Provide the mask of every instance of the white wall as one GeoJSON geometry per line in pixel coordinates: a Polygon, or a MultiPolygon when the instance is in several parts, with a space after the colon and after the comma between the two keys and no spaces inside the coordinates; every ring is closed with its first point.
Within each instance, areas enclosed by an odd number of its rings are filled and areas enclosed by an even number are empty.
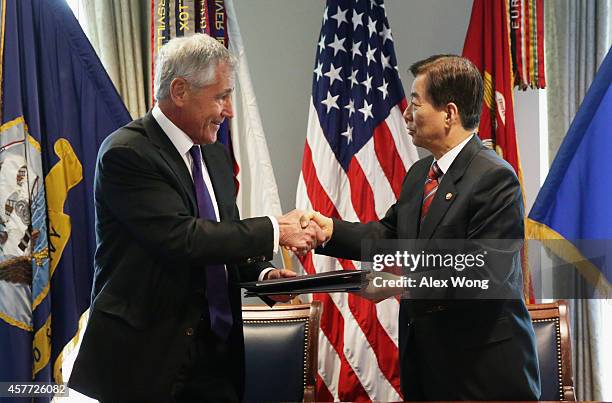
{"type": "Polygon", "coordinates": [[[398,60],[398,65],[405,91],[409,92],[413,79],[408,69],[411,64],[435,54],[461,54],[468,25],[472,6],[472,0],[431,0],[427,1],[385,0],[387,15],[395,42],[395,48],[398,60]]]}
{"type": "Polygon", "coordinates": [[[523,182],[525,197],[525,211],[529,212],[548,172],[548,143],[545,98],[545,92],[532,90],[520,91],[515,89],[514,93],[515,107],[515,123],[517,135],[517,140],[523,175],[523,182]]]}

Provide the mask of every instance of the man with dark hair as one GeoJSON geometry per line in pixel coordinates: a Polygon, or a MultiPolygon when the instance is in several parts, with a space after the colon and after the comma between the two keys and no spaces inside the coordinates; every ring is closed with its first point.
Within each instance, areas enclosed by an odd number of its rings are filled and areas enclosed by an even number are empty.
{"type": "MultiPolygon", "coordinates": [[[[361,239],[406,239],[521,240],[524,236],[524,210],[520,185],[514,170],[493,151],[485,147],[474,132],[478,126],[483,95],[483,83],[479,71],[468,59],[450,55],[438,55],[416,63],[410,69],[415,77],[404,118],[414,144],[430,151],[432,155],[417,161],[407,173],[399,200],[388,211],[381,221],[366,223],[351,223],[325,217],[318,213],[310,214],[330,239],[317,253],[356,260],[361,260],[361,239]]],[[[522,282],[520,259],[514,259],[506,269],[500,286],[505,299],[402,299],[400,303],[399,326],[399,342],[402,391],[406,400],[538,400],[540,393],[540,381],[533,327],[521,294],[522,282]]],[[[376,300],[381,297],[374,292],[368,295],[376,300]]]]}
{"type": "Polygon", "coordinates": [[[452,102],[457,105],[463,127],[470,129],[476,129],[479,125],[483,95],[483,81],[479,72],[469,60],[451,55],[435,55],[413,64],[410,68],[410,72],[416,77],[423,74],[427,75],[426,89],[434,106],[438,108],[444,107],[447,103],[452,102]]]}

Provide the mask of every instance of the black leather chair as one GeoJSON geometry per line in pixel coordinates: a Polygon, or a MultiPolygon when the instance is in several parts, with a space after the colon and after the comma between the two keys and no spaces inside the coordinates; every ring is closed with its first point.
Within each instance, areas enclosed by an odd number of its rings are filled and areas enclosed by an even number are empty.
{"type": "Polygon", "coordinates": [[[321,312],[320,302],[315,301],[311,304],[289,305],[281,305],[270,308],[266,306],[243,306],[243,315],[245,346],[246,373],[245,402],[265,402],[296,401],[314,402],[315,378],[317,367],[317,358],[319,323],[321,312]]]}
{"type": "Polygon", "coordinates": [[[542,391],[540,401],[552,401],[557,400],[576,401],[573,381],[571,359],[571,350],[568,315],[566,302],[561,300],[553,303],[527,305],[531,316],[536,336],[542,391]]]}

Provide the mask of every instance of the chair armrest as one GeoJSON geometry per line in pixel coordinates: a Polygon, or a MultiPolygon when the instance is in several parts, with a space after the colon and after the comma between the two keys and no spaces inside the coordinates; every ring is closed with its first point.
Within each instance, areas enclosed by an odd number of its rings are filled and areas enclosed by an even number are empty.
{"type": "Polygon", "coordinates": [[[563,389],[563,399],[566,401],[576,401],[574,386],[564,386],[563,389]]]}
{"type": "Polygon", "coordinates": [[[315,402],[315,391],[314,386],[310,385],[309,385],[305,387],[304,392],[303,398],[303,402],[315,402]]]}

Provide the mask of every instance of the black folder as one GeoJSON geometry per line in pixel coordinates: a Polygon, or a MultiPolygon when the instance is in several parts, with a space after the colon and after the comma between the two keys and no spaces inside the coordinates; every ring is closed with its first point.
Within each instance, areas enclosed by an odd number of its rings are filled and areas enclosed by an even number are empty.
{"type": "Polygon", "coordinates": [[[241,283],[241,287],[247,290],[245,294],[246,297],[255,296],[264,296],[288,294],[322,293],[339,292],[352,292],[359,291],[368,284],[368,280],[366,276],[369,271],[359,270],[338,270],[340,271],[327,272],[301,276],[262,281],[250,282],[241,283]]]}

